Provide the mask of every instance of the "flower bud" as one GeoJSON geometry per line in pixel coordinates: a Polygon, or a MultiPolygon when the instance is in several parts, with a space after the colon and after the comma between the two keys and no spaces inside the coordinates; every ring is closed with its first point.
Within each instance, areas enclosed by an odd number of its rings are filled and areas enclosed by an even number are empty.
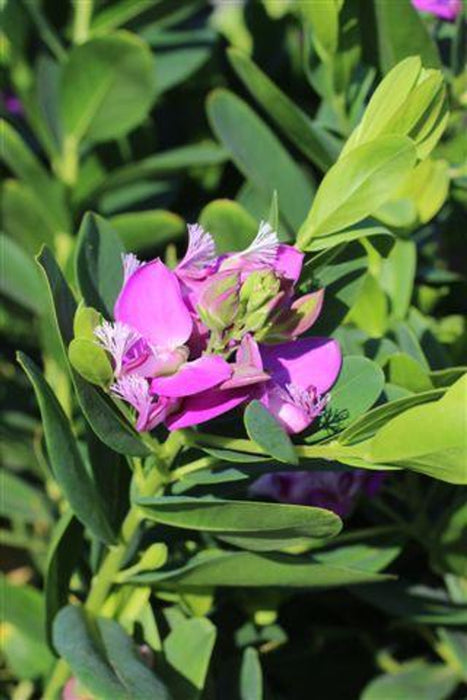
{"type": "Polygon", "coordinates": [[[197,310],[203,322],[210,330],[221,331],[232,325],[239,308],[239,300],[240,278],[238,272],[225,271],[227,272],[215,274],[206,284],[200,294],[197,310]]]}

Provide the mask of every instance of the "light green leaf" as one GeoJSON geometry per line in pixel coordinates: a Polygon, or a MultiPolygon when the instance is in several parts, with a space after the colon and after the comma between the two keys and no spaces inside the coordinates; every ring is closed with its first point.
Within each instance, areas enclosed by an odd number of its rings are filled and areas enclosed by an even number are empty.
{"type": "Polygon", "coordinates": [[[34,679],[40,676],[45,676],[50,670],[53,663],[53,657],[46,644],[44,617],[43,600],[39,592],[30,586],[24,585],[20,586],[11,584],[4,575],[0,573],[0,596],[3,602],[2,609],[2,652],[5,656],[12,671],[19,679],[34,679]]]}
{"type": "Polygon", "coordinates": [[[429,664],[422,661],[416,661],[404,664],[397,672],[377,677],[364,690],[360,700],[406,700],[410,698],[423,698],[423,700],[445,700],[456,686],[458,680],[453,670],[443,664],[429,664]]]}
{"type": "Polygon", "coordinates": [[[395,353],[389,359],[386,368],[388,379],[390,383],[403,387],[414,393],[429,391],[434,388],[427,372],[414,358],[404,353],[395,353]]]}
{"type": "Polygon", "coordinates": [[[31,485],[25,479],[5,469],[2,474],[2,496],[0,500],[0,517],[14,519],[25,523],[38,524],[36,523],[49,524],[52,518],[46,499],[41,491],[31,485]]]}
{"type": "Polygon", "coordinates": [[[283,428],[262,404],[258,401],[254,400],[249,404],[245,410],[244,417],[245,427],[249,437],[257,444],[269,454],[279,461],[291,464],[298,464],[298,458],[295,452],[294,446],[289,437],[283,428]]]}
{"type": "Polygon", "coordinates": [[[348,315],[347,320],[353,323],[368,334],[372,338],[379,338],[384,335],[388,325],[388,300],[378,281],[372,274],[368,273],[365,277],[364,281],[355,304],[348,315]]]}
{"type": "Polygon", "coordinates": [[[409,309],[413,291],[416,267],[416,247],[413,241],[401,239],[397,239],[387,258],[382,261],[382,267],[379,279],[382,287],[389,297],[390,301],[390,316],[394,319],[404,319],[409,309]]]}
{"type": "Polygon", "coordinates": [[[200,697],[200,693],[204,688],[212,652],[215,644],[217,630],[210,620],[201,617],[197,618],[186,619],[176,624],[164,642],[164,651],[166,659],[173,669],[179,673],[187,682],[183,696],[189,700],[200,697]]]}
{"type": "Polygon", "coordinates": [[[68,354],[70,362],[74,369],[85,379],[89,382],[105,388],[109,385],[113,377],[113,370],[109,359],[105,351],[95,341],[82,338],[74,338],[71,342],[68,348],[68,354]]]}
{"type": "Polygon", "coordinates": [[[184,220],[178,215],[168,211],[160,210],[149,210],[138,212],[132,212],[116,215],[110,219],[110,224],[118,234],[126,249],[132,251],[138,251],[163,247],[182,238],[187,230],[184,220]]]}
{"type": "Polygon", "coordinates": [[[95,141],[104,141],[122,136],[142,122],[149,110],[155,97],[155,74],[152,55],[146,44],[135,35],[124,32],[116,32],[112,35],[91,40],[72,49],[62,75],[60,94],[61,114],[67,141],[78,143],[82,138],[87,137],[95,141]]]}
{"type": "Polygon", "coordinates": [[[371,442],[370,451],[371,459],[376,462],[387,462],[399,464],[451,483],[460,484],[467,484],[467,412],[465,408],[467,400],[467,374],[449,388],[443,398],[436,402],[411,408],[393,419],[379,430],[371,442]]]}
{"type": "Polygon", "coordinates": [[[254,647],[247,647],[243,654],[240,675],[240,696],[241,700],[263,700],[263,685],[261,665],[258,652],[254,647]]]}
{"type": "Polygon", "coordinates": [[[219,254],[235,251],[240,251],[248,247],[256,235],[258,228],[258,222],[237,202],[226,199],[218,199],[205,206],[201,212],[199,219],[200,224],[212,235],[216,243],[217,250],[219,254]]]}
{"type": "Polygon", "coordinates": [[[297,229],[303,221],[312,201],[313,189],[308,179],[267,126],[251,109],[246,103],[227,90],[217,89],[208,98],[207,111],[213,130],[230,153],[233,160],[244,176],[270,201],[275,190],[277,190],[281,213],[292,228],[297,229]]]}
{"type": "Polygon", "coordinates": [[[379,208],[385,201],[389,200],[397,188],[415,165],[416,153],[412,143],[407,137],[385,136],[353,149],[348,155],[338,161],[327,173],[320,186],[309,215],[299,232],[297,243],[302,249],[308,249],[313,237],[331,234],[344,229],[367,217],[379,208]]]}

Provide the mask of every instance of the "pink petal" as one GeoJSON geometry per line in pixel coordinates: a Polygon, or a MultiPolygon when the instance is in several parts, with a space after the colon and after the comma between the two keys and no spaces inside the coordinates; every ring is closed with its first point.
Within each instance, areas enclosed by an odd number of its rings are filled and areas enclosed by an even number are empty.
{"type": "Polygon", "coordinates": [[[304,255],[294,247],[286,244],[280,244],[277,250],[276,261],[274,265],[275,272],[278,272],[287,278],[296,281],[299,279],[301,273],[304,255]]]}
{"type": "Polygon", "coordinates": [[[263,404],[282,426],[288,432],[293,434],[301,432],[307,428],[315,418],[307,413],[304,409],[285,399],[280,392],[270,391],[266,391],[260,400],[263,404]]]}
{"type": "Polygon", "coordinates": [[[189,396],[204,391],[213,387],[230,378],[232,371],[232,367],[221,357],[207,355],[191,362],[187,362],[180,367],[174,375],[156,377],[152,380],[151,387],[151,391],[164,396],[173,397],[178,397],[189,396]]]}
{"type": "Polygon", "coordinates": [[[167,427],[172,431],[177,429],[184,428],[205,422],[233,409],[249,398],[251,394],[247,389],[242,389],[223,391],[217,387],[189,397],[184,400],[179,412],[173,414],[167,418],[166,423],[167,427]]]}
{"type": "Polygon", "coordinates": [[[327,338],[314,338],[310,337],[276,345],[261,345],[260,349],[265,371],[269,372],[276,383],[283,386],[293,384],[306,389],[311,386],[321,395],[326,393],[335,382],[340,372],[342,357],[339,345],[335,340],[327,338]]]}
{"type": "Polygon", "coordinates": [[[115,319],[127,324],[137,331],[154,346],[161,348],[174,348],[182,345],[189,339],[192,329],[192,320],[189,312],[183,300],[179,283],[175,274],[168,269],[160,260],[156,259],[152,262],[141,267],[133,273],[124,286],[116,302],[114,311],[115,319]]]}

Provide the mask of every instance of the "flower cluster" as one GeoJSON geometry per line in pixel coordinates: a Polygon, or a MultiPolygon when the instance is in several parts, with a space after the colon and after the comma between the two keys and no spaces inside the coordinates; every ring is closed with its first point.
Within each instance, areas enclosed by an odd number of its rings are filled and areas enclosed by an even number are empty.
{"type": "Polygon", "coordinates": [[[246,250],[217,256],[214,239],[198,225],[189,226],[189,244],[185,256],[173,271],[158,259],[142,264],[134,255],[124,255],[124,283],[114,307],[114,323],[106,321],[95,329],[96,341],[111,355],[115,379],[109,390],[136,409],[138,431],[149,431],[162,422],[171,430],[187,427],[209,420],[253,399],[261,401],[289,433],[303,431],[324,408],[328,392],[340,372],[341,352],[335,340],[320,337],[298,337],[310,328],[320,313],[323,299],[322,290],[294,298],[294,288],[302,271],[303,255],[293,247],[279,242],[277,235],[267,223],[261,223],[257,237],[246,250]]]}

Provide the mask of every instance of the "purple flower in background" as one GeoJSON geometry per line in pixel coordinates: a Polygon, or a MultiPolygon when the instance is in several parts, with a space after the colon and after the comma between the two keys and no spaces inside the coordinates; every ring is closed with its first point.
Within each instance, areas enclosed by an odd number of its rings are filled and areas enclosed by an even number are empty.
{"type": "Polygon", "coordinates": [[[462,0],[412,0],[413,6],[418,10],[430,13],[442,19],[450,21],[454,21],[462,10],[462,0]]]}
{"type": "Polygon", "coordinates": [[[4,108],[7,112],[13,116],[23,116],[24,112],[23,106],[20,99],[11,91],[1,91],[1,99],[3,103],[4,108]]]}
{"type": "Polygon", "coordinates": [[[353,508],[359,495],[363,493],[370,497],[376,496],[385,477],[385,472],[371,472],[360,469],[353,469],[349,471],[279,472],[263,475],[251,486],[250,491],[254,496],[267,497],[285,503],[313,506],[331,510],[342,517],[349,515],[353,508]]]}

